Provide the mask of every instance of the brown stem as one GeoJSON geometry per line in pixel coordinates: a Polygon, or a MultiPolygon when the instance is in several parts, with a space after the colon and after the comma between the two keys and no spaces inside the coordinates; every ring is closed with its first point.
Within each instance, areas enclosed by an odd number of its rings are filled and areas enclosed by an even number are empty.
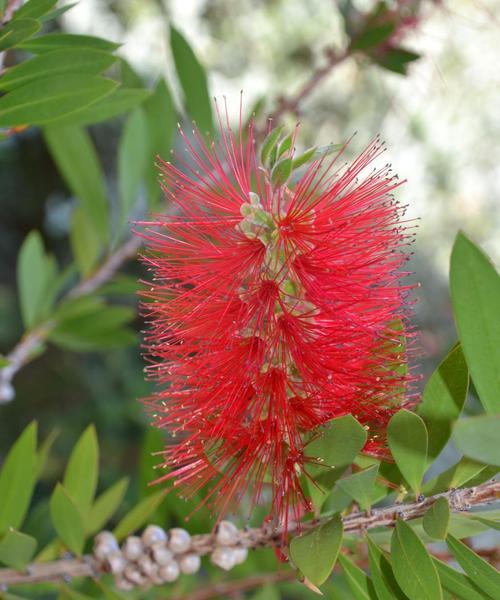
{"type": "MultiPolygon", "coordinates": [[[[430,506],[440,497],[446,498],[453,512],[465,511],[472,507],[492,502],[500,498],[500,481],[491,481],[475,487],[451,490],[422,500],[404,504],[400,504],[372,510],[369,514],[361,511],[349,514],[343,518],[344,532],[351,534],[361,534],[372,528],[393,526],[398,518],[408,521],[422,517],[430,506]]],[[[0,585],[7,585],[35,583],[43,581],[57,581],[70,577],[93,576],[102,569],[89,555],[81,559],[64,559],[48,563],[32,564],[24,573],[11,569],[0,569],[0,585]]],[[[239,545],[249,548],[278,547],[282,542],[282,530],[263,526],[259,528],[241,530],[238,541],[239,545]]],[[[193,536],[191,550],[201,556],[210,554],[216,547],[214,533],[193,536]]],[[[298,524],[291,524],[289,530],[291,534],[303,533],[319,525],[317,520],[298,524]]]]}

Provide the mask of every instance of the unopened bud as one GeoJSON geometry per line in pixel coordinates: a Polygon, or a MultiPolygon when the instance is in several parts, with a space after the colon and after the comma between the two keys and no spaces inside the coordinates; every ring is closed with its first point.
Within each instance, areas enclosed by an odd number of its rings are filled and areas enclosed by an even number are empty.
{"type": "Polygon", "coordinates": [[[138,559],[137,564],[142,573],[149,578],[156,570],[156,566],[149,556],[143,555],[138,559]]]}
{"type": "Polygon", "coordinates": [[[154,525],[149,525],[144,531],[142,535],[142,540],[145,546],[149,547],[156,543],[161,542],[167,542],[167,535],[165,531],[161,527],[154,525]]]}
{"type": "Polygon", "coordinates": [[[180,571],[185,574],[192,574],[196,573],[199,569],[201,565],[201,560],[198,555],[193,553],[189,553],[181,557],[179,561],[180,571]]]}
{"type": "Polygon", "coordinates": [[[176,554],[181,554],[186,552],[190,549],[191,545],[191,537],[189,533],[185,530],[180,528],[175,528],[169,531],[169,539],[168,546],[170,550],[176,554]]]}
{"type": "Polygon", "coordinates": [[[228,521],[222,521],[218,524],[216,536],[216,541],[217,545],[222,546],[232,546],[236,544],[239,539],[239,530],[232,522],[228,521]]]}
{"type": "Polygon", "coordinates": [[[161,543],[156,543],[151,548],[151,553],[154,560],[156,564],[161,565],[165,565],[173,559],[173,553],[167,548],[165,544],[161,543]]]}
{"type": "Polygon", "coordinates": [[[129,536],[123,545],[122,550],[124,555],[128,560],[133,561],[137,560],[143,553],[143,544],[140,538],[136,536],[129,536]]]}
{"type": "Polygon", "coordinates": [[[248,555],[248,549],[244,547],[235,547],[233,549],[235,564],[241,564],[247,559],[248,555]]]}
{"type": "Polygon", "coordinates": [[[126,579],[130,582],[135,585],[140,586],[146,583],[147,579],[139,570],[136,565],[128,565],[125,569],[123,574],[126,579]]]}
{"type": "Polygon", "coordinates": [[[171,582],[175,581],[178,577],[180,573],[179,564],[175,561],[170,561],[169,563],[160,567],[159,572],[159,577],[165,582],[171,582]]]}
{"type": "Polygon", "coordinates": [[[224,570],[228,571],[234,567],[236,563],[235,561],[234,548],[224,547],[221,546],[216,548],[211,555],[211,562],[224,570]]]}
{"type": "Polygon", "coordinates": [[[115,576],[123,572],[127,564],[127,562],[121,551],[118,550],[110,554],[106,559],[108,565],[111,572],[115,576]]]}

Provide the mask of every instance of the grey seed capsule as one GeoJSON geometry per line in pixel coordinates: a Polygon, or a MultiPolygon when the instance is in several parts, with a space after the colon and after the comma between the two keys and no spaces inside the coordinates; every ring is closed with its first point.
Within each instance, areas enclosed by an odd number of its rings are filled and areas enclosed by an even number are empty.
{"type": "Polygon", "coordinates": [[[133,589],[135,587],[133,583],[129,582],[127,579],[120,577],[115,580],[115,584],[118,589],[125,591],[129,591],[133,589]]]}
{"type": "Polygon", "coordinates": [[[247,559],[248,555],[248,549],[244,547],[234,547],[233,550],[235,562],[235,564],[241,564],[247,559]]]}
{"type": "Polygon", "coordinates": [[[239,538],[239,530],[232,522],[228,521],[221,521],[218,526],[216,536],[216,543],[221,546],[232,546],[238,542],[239,538]]]}
{"type": "Polygon", "coordinates": [[[142,540],[145,546],[149,547],[156,543],[161,542],[167,542],[167,535],[165,531],[161,527],[154,525],[149,525],[144,531],[142,535],[142,540]]]}
{"type": "Polygon", "coordinates": [[[174,556],[171,550],[168,549],[165,544],[158,543],[151,546],[151,554],[153,559],[155,563],[161,566],[166,564],[172,560],[174,556]]]}
{"type": "Polygon", "coordinates": [[[216,548],[211,555],[211,562],[224,570],[228,571],[234,567],[236,563],[235,561],[234,548],[224,547],[221,546],[216,548]]]}
{"type": "Polygon", "coordinates": [[[121,551],[118,550],[112,553],[107,557],[106,561],[108,565],[111,572],[114,576],[121,574],[124,570],[127,564],[127,562],[121,551]]]}
{"type": "Polygon", "coordinates": [[[168,548],[175,554],[181,554],[186,552],[190,549],[191,545],[191,537],[189,533],[185,530],[180,528],[174,528],[170,530],[169,535],[168,548]]]}
{"type": "Polygon", "coordinates": [[[183,556],[179,559],[179,563],[180,569],[183,574],[194,574],[199,570],[201,565],[201,561],[200,557],[196,554],[192,553],[188,553],[183,556]]]}
{"type": "Polygon", "coordinates": [[[125,541],[122,547],[122,551],[126,559],[133,561],[137,560],[143,553],[143,544],[141,538],[134,536],[129,536],[125,541]]]}
{"type": "Polygon", "coordinates": [[[136,565],[129,565],[125,569],[123,574],[126,579],[135,585],[139,586],[143,585],[147,582],[147,578],[140,572],[136,565]]]}
{"type": "Polygon", "coordinates": [[[137,565],[142,573],[147,577],[150,578],[155,569],[155,564],[148,555],[143,555],[137,560],[137,565]]]}
{"type": "Polygon", "coordinates": [[[171,582],[175,581],[178,577],[180,573],[179,564],[175,561],[171,561],[165,565],[161,566],[159,570],[159,575],[163,582],[171,582]]]}

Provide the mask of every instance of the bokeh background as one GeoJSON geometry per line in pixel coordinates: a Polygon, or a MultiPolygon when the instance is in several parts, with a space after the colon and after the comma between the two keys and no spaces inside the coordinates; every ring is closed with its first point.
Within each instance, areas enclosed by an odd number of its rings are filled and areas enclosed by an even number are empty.
{"type": "MultiPolygon", "coordinates": [[[[306,146],[344,141],[357,131],[349,151],[358,152],[379,132],[388,144],[387,159],[406,184],[397,192],[418,228],[411,266],[420,285],[415,315],[423,356],[419,368],[425,378],[455,341],[447,283],[447,270],[452,241],[458,229],[463,229],[498,262],[500,255],[500,0],[459,0],[422,2],[419,24],[405,36],[405,45],[423,56],[401,77],[360,58],[352,58],[337,67],[300,108],[301,142],[306,146]]],[[[275,98],[295,92],[322,58],[323,47],[341,46],[345,40],[337,2],[325,0],[82,0],[57,21],[62,30],[99,35],[123,43],[120,51],[146,80],[154,81],[160,74],[169,77],[175,90],[167,38],[168,22],[174,23],[189,40],[208,73],[211,91],[216,96],[226,95],[236,115],[241,89],[248,112],[263,98],[271,107],[275,98]]],[[[10,445],[22,428],[35,417],[39,422],[42,438],[55,428],[60,431],[45,478],[48,486],[60,473],[69,449],[87,424],[95,421],[102,449],[102,476],[105,483],[136,472],[147,424],[139,399],[150,392],[150,384],[144,382],[139,346],[94,354],[77,354],[51,347],[42,357],[32,362],[15,378],[16,400],[0,408],[0,454],[10,445]]],[[[7,353],[23,333],[14,283],[16,258],[22,240],[33,228],[42,231],[47,246],[64,265],[69,257],[68,230],[74,201],[58,174],[38,130],[31,129],[0,144],[0,352],[7,353]]],[[[106,175],[111,196],[116,190],[116,149],[120,127],[119,120],[91,128],[106,175]]],[[[142,268],[132,261],[125,270],[140,278],[142,268]]],[[[372,7],[373,1],[352,2],[361,9],[372,7]]],[[[130,490],[130,503],[143,481],[130,490]]],[[[288,116],[291,125],[298,117],[288,116]]]]}

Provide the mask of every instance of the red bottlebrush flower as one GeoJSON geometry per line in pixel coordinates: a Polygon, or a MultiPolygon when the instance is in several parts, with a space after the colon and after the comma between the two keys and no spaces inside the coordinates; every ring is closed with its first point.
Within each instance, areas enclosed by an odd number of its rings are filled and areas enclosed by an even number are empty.
{"type": "MultiPolygon", "coordinates": [[[[159,480],[171,479],[192,493],[205,488],[207,501],[222,515],[248,492],[253,504],[259,500],[264,488],[271,490],[272,514],[286,528],[290,514],[297,519],[310,507],[302,476],[314,458],[307,455],[307,443],[314,429],[335,417],[351,413],[372,433],[367,448],[374,451],[391,415],[402,405],[410,377],[405,371],[406,353],[400,343],[406,316],[408,285],[402,284],[405,249],[411,239],[399,220],[404,211],[391,194],[400,183],[387,166],[366,173],[367,167],[385,150],[378,137],[351,165],[340,165],[342,150],[332,159],[313,160],[296,182],[273,182],[269,173],[258,161],[251,123],[245,139],[241,124],[236,135],[221,120],[221,142],[209,144],[195,131],[193,141],[181,131],[189,156],[173,163],[160,161],[164,189],[176,216],[159,216],[141,233],[150,248],[144,261],[153,275],[144,308],[150,325],[145,344],[150,357],[149,374],[161,384],[155,396],[145,401],[153,410],[156,427],[167,428],[172,438],[163,455],[170,472],[159,480]]],[[[292,158],[293,148],[282,156],[292,158]]]]}

